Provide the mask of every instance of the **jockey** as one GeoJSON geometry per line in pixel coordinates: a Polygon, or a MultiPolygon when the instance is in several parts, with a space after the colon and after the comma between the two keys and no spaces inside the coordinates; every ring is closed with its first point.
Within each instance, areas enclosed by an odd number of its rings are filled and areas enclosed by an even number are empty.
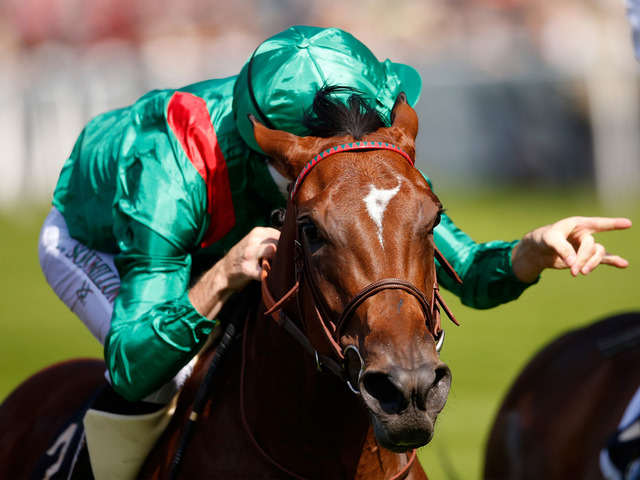
{"type": "MultiPolygon", "coordinates": [[[[237,77],[209,80],[174,90],[156,90],[145,95],[131,106],[99,115],[86,125],[62,171],[53,196],[53,207],[44,224],[39,247],[41,266],[52,288],[103,345],[110,384],[124,400],[157,405],[162,417],[191,372],[194,358],[211,333],[222,305],[232,294],[260,276],[259,258],[274,256],[279,232],[269,226],[271,211],[285,205],[286,180],[277,174],[254,140],[248,113],[269,127],[304,136],[300,120],[321,86],[340,85],[357,89],[386,120],[400,92],[415,106],[422,88],[419,73],[407,65],[377,60],[370,50],[345,31],[304,26],[291,28],[266,40],[256,50],[237,77]]],[[[531,231],[520,241],[477,244],[445,215],[434,233],[436,245],[465,282],[460,286],[439,273],[439,282],[472,307],[487,308],[515,299],[538,278],[544,268],[570,268],[573,275],[586,274],[602,263],[625,268],[627,261],[605,253],[604,247],[594,242],[592,233],[631,226],[627,219],[571,218],[531,231]]],[[[94,421],[101,425],[101,413],[85,421],[89,450],[94,467],[109,448],[95,443],[91,430],[94,421]]],[[[110,476],[135,476],[148,451],[143,451],[138,462],[128,459],[131,470],[105,473],[110,476]]],[[[133,420],[134,414],[118,418],[125,423],[133,420]]],[[[113,459],[104,461],[110,469],[113,459]]]]}

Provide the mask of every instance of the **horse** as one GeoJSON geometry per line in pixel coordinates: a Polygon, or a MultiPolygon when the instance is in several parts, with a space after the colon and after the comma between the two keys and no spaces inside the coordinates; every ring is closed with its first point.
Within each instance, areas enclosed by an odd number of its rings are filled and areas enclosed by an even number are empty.
{"type": "Polygon", "coordinates": [[[484,479],[603,479],[599,462],[600,453],[616,430],[626,408],[639,386],[640,372],[640,311],[614,315],[562,335],[539,352],[527,365],[510,388],[498,412],[490,432],[485,454],[484,479]]]}
{"type": "MultiPolygon", "coordinates": [[[[436,418],[445,405],[451,383],[451,369],[438,358],[444,335],[440,320],[440,309],[450,314],[439,293],[435,259],[455,279],[455,274],[434,245],[433,232],[443,208],[440,202],[414,164],[418,117],[401,93],[392,109],[390,126],[370,121],[375,116],[351,95],[349,102],[333,101],[330,116],[348,118],[361,132],[349,127],[341,135],[301,137],[269,128],[251,116],[256,140],[276,169],[292,182],[275,259],[262,262],[263,280],[236,299],[245,319],[232,335],[233,321],[227,322],[225,356],[218,357],[222,342],[200,353],[194,372],[181,391],[173,418],[141,469],[140,478],[271,478],[426,479],[415,451],[432,440],[436,418]],[[220,359],[214,375],[207,381],[215,358],[220,359]]],[[[0,477],[26,477],[67,416],[104,381],[104,364],[98,360],[71,361],[39,373],[14,391],[0,408],[0,477]]]]}

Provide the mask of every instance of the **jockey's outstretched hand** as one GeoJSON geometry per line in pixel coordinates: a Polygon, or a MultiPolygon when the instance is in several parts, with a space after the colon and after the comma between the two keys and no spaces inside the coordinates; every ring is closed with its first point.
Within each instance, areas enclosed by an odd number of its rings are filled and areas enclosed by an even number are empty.
{"type": "Polygon", "coordinates": [[[213,319],[220,310],[224,302],[235,292],[244,288],[253,280],[260,280],[261,268],[259,261],[263,258],[272,259],[275,255],[277,243],[281,234],[278,230],[267,227],[256,227],[231,249],[225,256],[203,275],[201,279],[189,290],[189,299],[196,310],[209,319],[213,319]]]}
{"type": "Polygon", "coordinates": [[[631,220],[625,218],[581,217],[577,216],[563,219],[551,225],[544,226],[527,233],[512,251],[512,263],[514,272],[521,281],[529,283],[535,280],[545,268],[562,269],[569,269],[573,276],[584,275],[588,274],[601,264],[610,265],[620,268],[628,267],[628,261],[616,255],[608,253],[604,246],[595,241],[594,234],[601,232],[625,229],[631,227],[631,220]]]}

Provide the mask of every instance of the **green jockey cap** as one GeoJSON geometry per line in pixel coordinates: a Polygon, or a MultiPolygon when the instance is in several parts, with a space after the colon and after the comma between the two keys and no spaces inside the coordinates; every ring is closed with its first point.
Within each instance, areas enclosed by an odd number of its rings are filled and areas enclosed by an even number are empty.
{"type": "Polygon", "coordinates": [[[402,92],[406,93],[409,103],[413,106],[418,102],[422,83],[419,73],[410,66],[389,61],[380,62],[367,47],[350,34],[337,28],[323,28],[307,26],[294,26],[264,41],[255,51],[238,76],[234,88],[233,108],[236,126],[243,139],[254,151],[262,152],[255,141],[248,114],[252,114],[267,127],[285,131],[298,135],[305,135],[306,131],[301,122],[304,112],[311,106],[317,91],[324,86],[340,85],[352,88],[362,94],[384,119],[388,119],[397,96],[402,92]]]}

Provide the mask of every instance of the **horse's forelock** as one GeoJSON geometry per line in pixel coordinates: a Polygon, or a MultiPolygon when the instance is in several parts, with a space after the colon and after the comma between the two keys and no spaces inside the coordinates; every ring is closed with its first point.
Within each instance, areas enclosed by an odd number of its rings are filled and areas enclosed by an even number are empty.
{"type": "Polygon", "coordinates": [[[380,115],[357,90],[348,87],[338,86],[325,86],[318,91],[310,108],[304,115],[302,122],[308,131],[309,135],[326,138],[333,137],[349,136],[360,141],[365,135],[372,133],[385,126],[385,121],[380,115]]]}

